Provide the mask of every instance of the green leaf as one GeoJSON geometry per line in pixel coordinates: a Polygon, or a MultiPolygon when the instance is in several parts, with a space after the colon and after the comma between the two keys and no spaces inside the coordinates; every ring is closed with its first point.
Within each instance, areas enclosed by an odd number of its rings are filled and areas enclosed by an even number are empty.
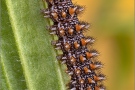
{"type": "Polygon", "coordinates": [[[1,15],[2,19],[1,20],[1,51],[0,72],[0,90],[66,90],[66,84],[69,78],[65,73],[64,68],[65,70],[65,66],[61,65],[56,59],[56,54],[57,56],[58,52],[56,52],[51,44],[51,40],[52,41],[54,37],[49,34],[49,29],[48,31],[45,27],[49,25],[50,25],[50,23],[49,19],[44,19],[42,14],[41,13],[41,9],[45,8],[46,3],[41,0],[2,0],[1,7],[2,14],[1,15]]]}

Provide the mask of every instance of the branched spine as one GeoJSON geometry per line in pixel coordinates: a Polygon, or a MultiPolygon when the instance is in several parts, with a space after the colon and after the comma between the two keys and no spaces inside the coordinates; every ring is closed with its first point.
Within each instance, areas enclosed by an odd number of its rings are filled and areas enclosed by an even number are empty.
{"type": "Polygon", "coordinates": [[[105,75],[97,73],[96,72],[98,68],[99,70],[102,66],[102,63],[96,60],[96,58],[99,54],[96,50],[88,49],[87,46],[92,44],[95,40],[91,37],[86,37],[83,35],[83,31],[88,29],[90,25],[88,23],[84,22],[80,22],[77,17],[79,13],[81,13],[84,9],[84,8],[78,5],[75,6],[72,2],[71,0],[46,0],[46,1],[48,4],[48,9],[43,10],[44,17],[48,18],[48,17],[52,19],[54,23],[55,24],[49,27],[49,28],[51,32],[50,34],[54,34],[58,36],[58,40],[56,41],[52,41],[52,45],[56,46],[55,47],[55,49],[59,49],[62,50],[63,54],[64,55],[61,55],[57,56],[58,61],[59,60],[67,66],[67,71],[66,71],[71,77],[71,79],[68,85],[70,90],[105,90],[104,86],[98,83],[105,79],[105,75]]]}

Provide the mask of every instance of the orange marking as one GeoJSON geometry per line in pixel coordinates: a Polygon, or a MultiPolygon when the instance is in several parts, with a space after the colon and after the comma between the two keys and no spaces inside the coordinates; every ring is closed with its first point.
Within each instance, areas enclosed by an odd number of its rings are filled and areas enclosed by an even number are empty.
{"type": "Polygon", "coordinates": [[[63,46],[65,46],[65,50],[68,51],[70,48],[70,44],[67,43],[63,46]]]}
{"type": "Polygon", "coordinates": [[[82,79],[81,78],[79,82],[82,84],[84,83],[84,80],[82,79]]]}
{"type": "Polygon", "coordinates": [[[65,32],[62,28],[59,30],[60,36],[64,36],[65,34],[65,32]]]}
{"type": "Polygon", "coordinates": [[[80,74],[82,72],[78,69],[75,70],[76,74],[80,74]]]}
{"type": "Polygon", "coordinates": [[[95,85],[95,90],[100,90],[100,88],[96,86],[95,85]]]}
{"type": "Polygon", "coordinates": [[[79,32],[82,28],[82,26],[78,24],[76,24],[75,27],[77,32],[79,32]]]}
{"type": "MultiPolygon", "coordinates": [[[[86,52],[86,55],[88,59],[92,57],[92,54],[88,52],[86,52]]],[[[84,42],[83,39],[82,42],[84,42]]]]}
{"type": "Polygon", "coordinates": [[[63,11],[62,12],[62,17],[65,18],[66,17],[66,13],[63,11]]]}
{"type": "Polygon", "coordinates": [[[96,67],[94,64],[90,64],[90,67],[92,70],[97,68],[96,67]]]}
{"type": "Polygon", "coordinates": [[[69,28],[68,31],[69,34],[72,35],[73,35],[73,29],[69,28]]]}
{"type": "Polygon", "coordinates": [[[87,90],[92,90],[91,87],[88,87],[87,90]]]}
{"type": "Polygon", "coordinates": [[[52,5],[53,1],[53,0],[49,0],[49,1],[52,5]]]}
{"type": "Polygon", "coordinates": [[[80,57],[81,62],[84,62],[85,59],[81,54],[80,57]]]}
{"type": "Polygon", "coordinates": [[[74,42],[74,46],[77,50],[78,49],[80,45],[76,42],[74,42]]]}
{"type": "Polygon", "coordinates": [[[91,83],[95,83],[94,80],[93,80],[90,78],[88,78],[88,82],[91,83]]]}
{"type": "Polygon", "coordinates": [[[84,67],[85,74],[86,73],[90,72],[88,71],[90,70],[86,67],[84,67]]]}
{"type": "Polygon", "coordinates": [[[51,13],[51,14],[54,18],[55,19],[57,20],[58,18],[58,14],[56,13],[51,13]]]}
{"type": "Polygon", "coordinates": [[[69,7],[69,13],[72,17],[75,13],[76,8],[73,8],[69,7]]]}
{"type": "Polygon", "coordinates": [[[97,81],[101,80],[98,78],[100,77],[94,76],[94,80],[97,81]]]}
{"type": "Polygon", "coordinates": [[[81,39],[81,43],[83,47],[84,46],[86,45],[86,40],[85,39],[81,39]]]}
{"type": "Polygon", "coordinates": [[[77,62],[75,61],[77,60],[73,57],[71,57],[70,61],[73,63],[77,62]]]}

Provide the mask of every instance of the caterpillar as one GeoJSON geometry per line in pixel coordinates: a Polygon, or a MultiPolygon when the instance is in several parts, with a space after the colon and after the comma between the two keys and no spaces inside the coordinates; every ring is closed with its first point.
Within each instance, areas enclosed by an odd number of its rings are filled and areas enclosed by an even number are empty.
{"type": "Polygon", "coordinates": [[[64,53],[63,54],[56,57],[62,63],[66,65],[67,67],[67,71],[66,71],[70,76],[71,79],[69,83],[68,84],[68,89],[71,90],[105,90],[105,88],[102,83],[103,80],[105,80],[105,75],[100,73],[99,71],[103,64],[95,58],[100,54],[95,50],[93,49],[88,49],[88,46],[92,45],[94,42],[95,41],[93,37],[85,37],[83,33],[83,31],[88,30],[88,29],[90,26],[90,24],[86,22],[80,21],[79,22],[78,16],[84,9],[84,7],[78,5],[74,5],[71,0],[46,0],[48,7],[47,9],[42,10],[43,14],[45,18],[51,18],[53,22],[53,25],[48,27],[49,31],[50,29],[50,34],[57,35],[58,39],[59,40],[52,41],[52,45],[54,45],[55,49],[60,50],[64,53]]]}

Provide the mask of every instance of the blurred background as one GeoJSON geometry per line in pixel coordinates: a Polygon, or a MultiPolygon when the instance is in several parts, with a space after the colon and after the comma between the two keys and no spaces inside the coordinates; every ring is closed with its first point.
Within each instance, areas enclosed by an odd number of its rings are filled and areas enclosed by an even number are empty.
{"type": "Polygon", "coordinates": [[[73,0],[74,3],[81,5],[85,7],[85,11],[79,16],[80,20],[88,22],[92,23],[91,24],[91,29],[84,34],[95,37],[96,41],[94,45],[93,44],[93,48],[97,49],[100,53],[99,60],[103,62],[104,66],[102,69],[103,73],[106,75],[107,79],[107,80],[104,81],[105,87],[106,85],[107,90],[134,90],[134,54],[133,56],[134,52],[134,0],[73,0]]]}

